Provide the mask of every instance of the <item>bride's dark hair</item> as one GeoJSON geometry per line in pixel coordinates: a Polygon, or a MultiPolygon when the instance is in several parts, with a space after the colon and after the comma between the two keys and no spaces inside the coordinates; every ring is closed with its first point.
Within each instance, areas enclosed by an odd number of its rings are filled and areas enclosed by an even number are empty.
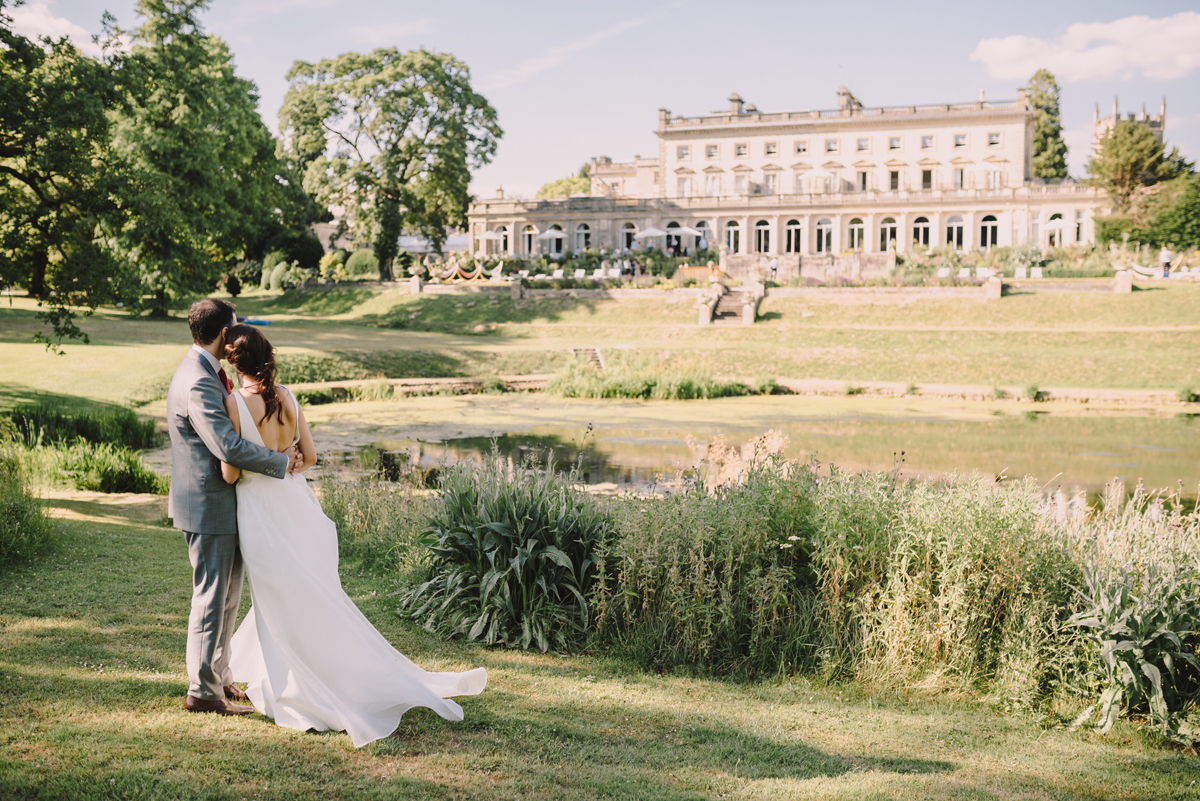
{"type": "Polygon", "coordinates": [[[277,414],[282,424],[282,403],[276,390],[275,382],[276,366],[274,356],[274,350],[268,340],[255,328],[248,325],[240,324],[229,328],[226,337],[226,349],[225,358],[241,374],[252,377],[259,382],[260,392],[266,407],[264,422],[277,414]]]}

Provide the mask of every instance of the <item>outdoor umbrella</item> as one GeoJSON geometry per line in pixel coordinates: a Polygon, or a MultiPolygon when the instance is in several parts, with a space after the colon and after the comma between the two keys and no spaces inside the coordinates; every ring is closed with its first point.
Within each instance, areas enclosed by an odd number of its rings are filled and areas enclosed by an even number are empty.
{"type": "Polygon", "coordinates": [[[668,229],[667,233],[668,233],[674,236],[701,236],[705,235],[700,231],[686,226],[684,227],[668,229]]]}
{"type": "Polygon", "coordinates": [[[476,236],[476,240],[497,241],[501,241],[505,238],[502,234],[492,231],[488,231],[476,236]]]}
{"type": "Polygon", "coordinates": [[[634,235],[634,238],[638,239],[663,236],[669,233],[661,229],[650,227],[634,235]]]}
{"type": "Polygon", "coordinates": [[[564,231],[551,229],[537,236],[537,240],[545,240],[563,238],[565,235],[564,231]]]}

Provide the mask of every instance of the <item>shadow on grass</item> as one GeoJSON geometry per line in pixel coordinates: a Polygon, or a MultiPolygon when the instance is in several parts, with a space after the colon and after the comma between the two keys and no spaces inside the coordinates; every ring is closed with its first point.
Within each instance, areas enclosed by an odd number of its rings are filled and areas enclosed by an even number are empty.
{"type": "Polygon", "coordinates": [[[339,287],[288,290],[281,295],[238,299],[233,299],[240,316],[255,316],[281,312],[311,314],[317,316],[346,314],[378,294],[380,290],[364,287],[339,287]]]}
{"type": "Polygon", "coordinates": [[[564,311],[581,309],[593,315],[597,313],[599,301],[593,298],[529,298],[515,301],[510,297],[497,297],[493,295],[422,295],[412,302],[399,305],[383,314],[363,316],[365,322],[387,328],[447,333],[483,335],[499,335],[489,327],[507,323],[519,324],[537,322],[552,323],[562,321],[564,311]],[[483,331],[474,329],[483,325],[483,331]]]}
{"type": "Polygon", "coordinates": [[[102,413],[124,411],[125,407],[121,405],[94,400],[79,396],[44,391],[16,383],[0,382],[0,412],[21,406],[34,405],[46,407],[66,412],[77,412],[86,411],[102,413]]]}

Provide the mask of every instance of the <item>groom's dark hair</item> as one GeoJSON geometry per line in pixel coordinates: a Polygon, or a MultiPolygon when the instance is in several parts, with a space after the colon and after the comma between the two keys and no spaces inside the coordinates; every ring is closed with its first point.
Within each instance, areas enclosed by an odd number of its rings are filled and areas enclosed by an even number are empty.
{"type": "Polygon", "coordinates": [[[189,310],[188,321],[194,343],[201,345],[208,345],[217,339],[223,329],[236,324],[235,306],[231,303],[220,299],[205,298],[194,303],[189,310]]]}

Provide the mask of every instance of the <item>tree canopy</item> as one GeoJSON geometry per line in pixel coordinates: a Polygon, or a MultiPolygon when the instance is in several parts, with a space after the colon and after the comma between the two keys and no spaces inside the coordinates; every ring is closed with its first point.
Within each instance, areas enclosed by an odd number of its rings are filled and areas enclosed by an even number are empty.
{"type": "Polygon", "coordinates": [[[1060,89],[1053,74],[1044,68],[1039,70],[1031,77],[1029,89],[1029,102],[1033,112],[1034,127],[1032,161],[1033,176],[1044,179],[1064,179],[1068,175],[1066,162],[1067,148],[1063,140],[1060,110],[1060,89]]]}
{"type": "Polygon", "coordinates": [[[584,164],[576,175],[571,176],[544,184],[535,195],[539,198],[562,197],[569,197],[576,194],[589,193],[591,189],[590,170],[590,165],[584,164]]]}
{"type": "Polygon", "coordinates": [[[348,53],[313,64],[297,60],[287,75],[290,85],[280,112],[280,126],[288,156],[304,168],[304,188],[326,206],[339,208],[360,243],[373,242],[382,280],[392,279],[392,266],[401,230],[412,230],[429,239],[437,251],[445,241],[447,226],[465,223],[471,169],[490,162],[502,134],[494,108],[471,87],[469,68],[449,54],[418,50],[401,52],[395,48],[380,48],[366,54],[348,53]]]}
{"type": "Polygon", "coordinates": [[[1097,141],[1095,151],[1088,163],[1089,183],[1108,192],[1115,212],[1127,211],[1133,198],[1138,189],[1152,186],[1190,172],[1192,165],[1174,147],[1168,155],[1165,142],[1159,143],[1150,128],[1133,120],[1118,120],[1097,141]]]}

